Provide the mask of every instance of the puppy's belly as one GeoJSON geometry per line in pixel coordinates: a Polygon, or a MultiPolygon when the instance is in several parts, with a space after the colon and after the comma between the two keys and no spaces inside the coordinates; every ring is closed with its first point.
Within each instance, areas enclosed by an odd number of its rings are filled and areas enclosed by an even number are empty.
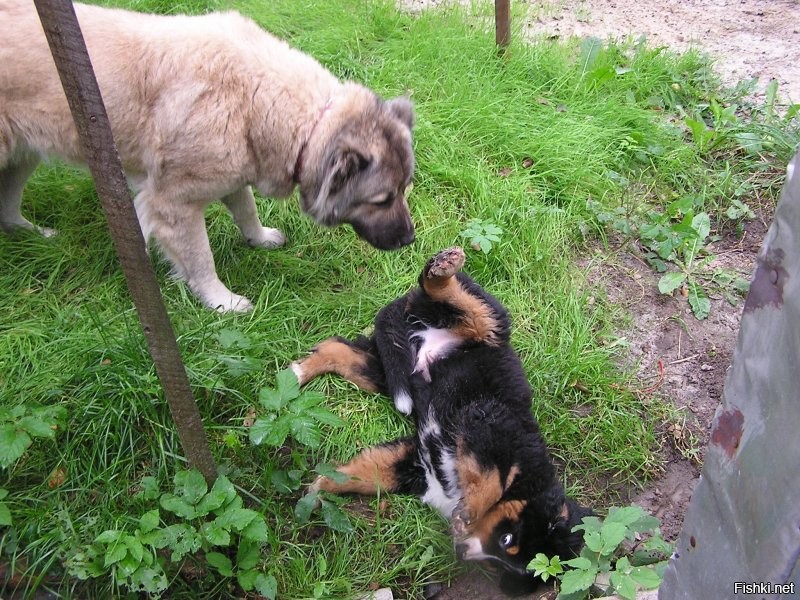
{"type": "Polygon", "coordinates": [[[412,333],[411,338],[422,342],[416,354],[415,361],[414,372],[421,373],[426,381],[430,382],[430,365],[437,360],[447,355],[450,351],[458,346],[463,340],[448,329],[430,328],[412,333]]]}

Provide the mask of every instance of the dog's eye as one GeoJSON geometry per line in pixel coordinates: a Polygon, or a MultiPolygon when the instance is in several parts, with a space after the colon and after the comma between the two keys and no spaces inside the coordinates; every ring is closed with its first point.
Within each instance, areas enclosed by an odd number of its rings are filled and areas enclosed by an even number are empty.
{"type": "Polygon", "coordinates": [[[393,200],[394,197],[392,193],[388,193],[387,195],[383,197],[378,199],[375,203],[375,205],[380,206],[386,206],[390,204],[393,200]]]}
{"type": "Polygon", "coordinates": [[[514,536],[510,533],[506,533],[500,537],[499,542],[500,546],[504,549],[509,548],[514,542],[514,536]]]}

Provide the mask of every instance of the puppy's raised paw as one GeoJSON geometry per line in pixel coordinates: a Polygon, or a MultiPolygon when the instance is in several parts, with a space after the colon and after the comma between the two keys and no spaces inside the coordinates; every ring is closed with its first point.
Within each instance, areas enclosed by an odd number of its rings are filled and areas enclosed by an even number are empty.
{"type": "Polygon", "coordinates": [[[326,478],[323,476],[318,476],[307,488],[306,495],[317,494],[321,491],[323,491],[323,485],[326,478]]]}
{"type": "Polygon", "coordinates": [[[425,268],[425,276],[428,278],[447,278],[451,277],[461,270],[465,262],[465,255],[463,250],[459,247],[452,247],[441,251],[428,261],[425,268]]]}
{"type": "Polygon", "coordinates": [[[467,535],[467,526],[471,523],[471,518],[467,509],[463,497],[453,510],[450,521],[450,525],[451,535],[456,539],[461,539],[467,535]]]}

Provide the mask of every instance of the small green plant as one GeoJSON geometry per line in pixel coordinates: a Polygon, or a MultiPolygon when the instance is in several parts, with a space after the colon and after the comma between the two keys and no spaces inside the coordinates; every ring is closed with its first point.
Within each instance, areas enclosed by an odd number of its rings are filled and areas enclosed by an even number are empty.
{"type": "Polygon", "coordinates": [[[467,239],[471,247],[486,254],[490,252],[496,243],[500,242],[500,236],[504,231],[492,222],[479,219],[471,219],[467,224],[467,228],[461,232],[461,236],[467,239]]]}
{"type": "Polygon", "coordinates": [[[217,358],[221,363],[225,365],[227,373],[232,377],[237,377],[258,370],[262,368],[262,361],[254,357],[247,355],[246,352],[251,346],[251,342],[249,338],[238,330],[225,328],[219,331],[215,336],[219,344],[223,348],[223,353],[217,354],[217,358]]]}
{"type": "Polygon", "coordinates": [[[544,553],[538,553],[528,565],[528,569],[533,571],[535,576],[539,577],[545,582],[552,577],[556,577],[563,574],[564,570],[559,557],[555,556],[549,559],[544,553]]]}
{"type": "Polygon", "coordinates": [[[702,256],[705,252],[705,244],[710,232],[710,219],[707,213],[703,212],[693,215],[688,211],[681,222],[672,225],[672,233],[667,248],[671,250],[667,256],[681,270],[664,273],[658,283],[658,289],[663,294],[671,294],[677,289],[685,290],[692,311],[698,319],[705,319],[710,312],[711,304],[702,284],[703,270],[713,259],[712,255],[702,256]]]}
{"type": "Polygon", "coordinates": [[[63,427],[66,411],[62,406],[56,406],[38,407],[21,404],[11,407],[0,407],[0,467],[8,467],[17,461],[31,445],[34,438],[54,439],[57,430],[63,427]]]}
{"type": "Polygon", "coordinates": [[[296,375],[289,369],[284,369],[277,374],[277,384],[275,388],[264,387],[259,391],[259,406],[264,410],[264,414],[255,420],[249,429],[249,437],[252,444],[257,445],[265,444],[276,447],[282,446],[290,435],[296,441],[305,446],[313,448],[319,447],[321,439],[320,424],[332,427],[340,427],[345,424],[339,417],[320,405],[325,399],[324,395],[318,392],[305,390],[301,392],[296,375]]]}
{"type": "MultiPolygon", "coordinates": [[[[739,297],[747,291],[748,283],[737,275],[709,267],[715,257],[709,250],[708,244],[716,239],[711,234],[711,218],[705,211],[695,212],[696,200],[689,195],[669,204],[663,214],[653,209],[636,212],[628,212],[623,205],[612,210],[592,201],[586,204],[600,223],[626,236],[638,237],[644,258],[653,269],[662,274],[658,283],[658,289],[662,294],[671,295],[677,290],[687,299],[695,317],[700,320],[705,319],[710,312],[711,304],[707,289],[712,288],[721,292],[730,303],[735,305],[739,297]],[[678,269],[669,270],[670,264],[678,269]]],[[[736,215],[740,218],[748,217],[751,212],[745,204],[739,201],[728,210],[737,210],[736,215]]]]}
{"type": "MultiPolygon", "coordinates": [[[[318,508],[327,526],[337,531],[349,533],[354,530],[347,514],[341,508],[345,501],[337,496],[320,491],[313,491],[300,498],[295,507],[295,516],[300,524],[304,524],[308,522],[312,513],[318,508]]],[[[318,464],[315,470],[318,475],[326,477],[336,482],[341,483],[348,480],[348,476],[337,471],[334,466],[327,463],[318,464]]]]}
{"type": "Polygon", "coordinates": [[[94,538],[91,544],[75,551],[66,559],[70,574],[81,579],[111,575],[117,584],[130,590],[158,596],[168,588],[170,564],[179,565],[190,559],[202,565],[202,560],[222,577],[235,578],[244,592],[256,591],[262,596],[273,600],[277,593],[277,581],[259,568],[261,545],[269,541],[270,533],[263,515],[243,506],[242,500],[229,480],[219,475],[210,491],[203,476],[196,470],[177,472],[172,493],[159,493],[154,477],[143,477],[141,496],[147,500],[159,500],[160,507],[172,515],[170,524],[166,524],[158,507],[147,512],[138,520],[136,528],[127,527],[106,530],[94,538]]]}
{"type": "Polygon", "coordinates": [[[582,524],[573,527],[573,531],[583,530],[585,545],[579,557],[562,562],[537,556],[529,565],[529,569],[558,577],[560,581],[557,600],[583,600],[597,594],[602,595],[616,594],[628,600],[634,600],[638,589],[653,589],[659,586],[673,547],[663,540],[658,529],[659,521],[636,505],[622,508],[612,507],[604,521],[596,517],[584,517],[582,524]],[[643,534],[649,534],[648,538],[623,556],[620,549],[624,542],[632,543],[643,534]],[[556,572],[563,564],[571,568],[562,574],[556,572]]]}

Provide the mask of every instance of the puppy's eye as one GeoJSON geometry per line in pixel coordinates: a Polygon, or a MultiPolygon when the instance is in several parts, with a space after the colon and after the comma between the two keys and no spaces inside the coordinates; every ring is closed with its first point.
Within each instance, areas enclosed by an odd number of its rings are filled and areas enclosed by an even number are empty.
{"type": "Polygon", "coordinates": [[[514,536],[510,533],[506,533],[500,537],[499,542],[500,546],[504,549],[511,547],[514,542],[514,536]]]}

